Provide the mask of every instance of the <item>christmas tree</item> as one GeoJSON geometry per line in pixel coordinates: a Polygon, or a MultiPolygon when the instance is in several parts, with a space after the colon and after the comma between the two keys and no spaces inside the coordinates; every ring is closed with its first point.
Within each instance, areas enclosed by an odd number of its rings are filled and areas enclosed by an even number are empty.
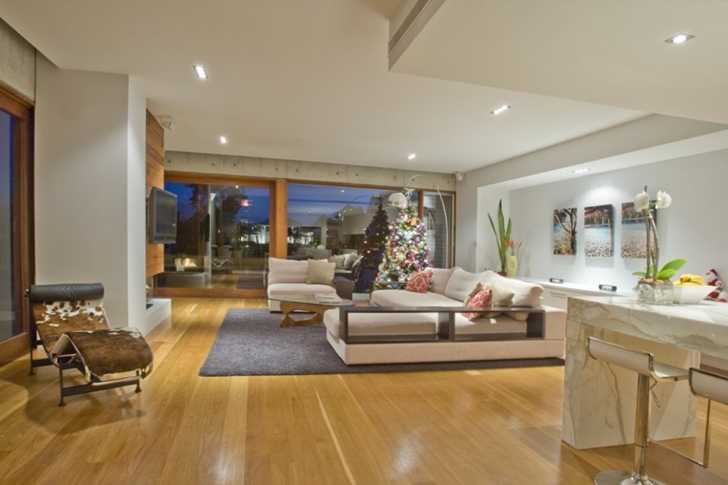
{"type": "Polygon", "coordinates": [[[388,217],[386,213],[383,209],[382,198],[379,196],[378,201],[377,209],[370,223],[365,230],[364,246],[361,252],[362,258],[358,267],[358,273],[354,288],[355,292],[367,293],[372,291],[373,284],[378,273],[378,269],[383,257],[386,247],[387,237],[389,233],[389,228],[388,217]]]}
{"type": "Polygon", "coordinates": [[[391,287],[392,283],[406,284],[410,274],[424,269],[430,266],[429,259],[429,251],[426,240],[426,229],[423,221],[419,218],[415,209],[410,203],[409,195],[395,194],[389,200],[400,208],[400,212],[393,222],[389,227],[389,236],[383,261],[380,265],[375,286],[384,288],[391,287]]]}

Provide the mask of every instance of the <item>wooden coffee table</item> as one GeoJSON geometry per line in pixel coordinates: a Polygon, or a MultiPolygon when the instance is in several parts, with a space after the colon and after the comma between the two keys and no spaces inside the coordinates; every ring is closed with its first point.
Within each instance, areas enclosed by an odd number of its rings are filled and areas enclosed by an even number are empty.
{"type": "Polygon", "coordinates": [[[342,299],[338,302],[317,302],[313,295],[298,295],[300,296],[282,297],[267,297],[271,300],[280,302],[280,307],[283,317],[279,325],[283,327],[309,325],[323,322],[323,316],[324,312],[330,309],[345,306],[350,306],[354,304],[351,300],[342,299]],[[310,312],[315,314],[311,317],[295,319],[291,317],[291,313],[295,311],[310,312]]]}

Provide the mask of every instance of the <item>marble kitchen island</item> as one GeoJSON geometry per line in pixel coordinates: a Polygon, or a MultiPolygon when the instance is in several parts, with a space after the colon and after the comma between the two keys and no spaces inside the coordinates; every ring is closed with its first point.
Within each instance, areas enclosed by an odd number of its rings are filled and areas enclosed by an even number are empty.
{"type": "MultiPolygon", "coordinates": [[[[594,360],[587,354],[586,337],[593,336],[631,348],[652,352],[656,360],[685,368],[700,366],[700,353],[728,359],[728,304],[705,302],[694,305],[673,305],[659,306],[640,303],[633,298],[617,297],[569,297],[566,332],[566,356],[563,406],[562,440],[578,449],[592,448],[633,443],[637,379],[635,372],[594,360]]],[[[659,383],[653,388],[662,406],[651,404],[650,436],[659,440],[694,436],[697,403],[686,382],[659,383]]]]}

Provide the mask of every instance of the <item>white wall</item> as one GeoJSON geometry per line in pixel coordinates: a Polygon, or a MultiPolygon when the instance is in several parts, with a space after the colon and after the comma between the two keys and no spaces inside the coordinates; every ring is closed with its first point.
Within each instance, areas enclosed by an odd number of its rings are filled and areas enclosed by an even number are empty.
{"type": "Polygon", "coordinates": [[[496,268],[497,256],[493,257],[495,241],[487,217],[487,213],[496,214],[498,201],[502,196],[505,200],[509,191],[520,184],[520,187],[560,180],[570,176],[572,169],[579,166],[601,164],[601,168],[610,170],[666,160],[685,155],[709,152],[728,147],[728,133],[723,125],[658,115],[651,115],[643,118],[470,172],[466,173],[463,181],[457,183],[456,240],[456,264],[468,270],[481,270],[485,266],[496,268]]]}
{"type": "Polygon", "coordinates": [[[519,260],[519,275],[540,278],[558,277],[570,282],[588,284],[615,284],[621,289],[631,289],[637,279],[630,273],[644,269],[645,260],[622,259],[620,255],[621,237],[621,203],[632,201],[644,185],[648,185],[648,191],[653,198],[658,190],[665,190],[672,196],[673,202],[670,208],[658,211],[657,222],[661,248],[660,264],[679,257],[689,260],[680,272],[702,274],[711,268],[716,268],[723,278],[728,279],[728,253],[725,248],[728,237],[728,226],[722,200],[728,182],[728,149],[716,152],[589,176],[576,176],[569,180],[515,190],[509,193],[509,214],[513,221],[513,239],[525,241],[519,260]],[[615,210],[614,256],[610,258],[586,258],[584,254],[584,235],[583,212],[585,206],[612,204],[615,210]],[[552,254],[552,215],[555,208],[577,207],[577,256],[557,256],[552,254]]]}
{"type": "Polygon", "coordinates": [[[38,54],[36,99],[35,194],[36,259],[36,282],[40,284],[70,282],[101,282],[105,288],[105,304],[112,326],[138,326],[144,331],[145,313],[144,298],[145,268],[144,232],[145,224],[144,201],[145,170],[143,166],[145,127],[144,101],[127,76],[59,69],[42,56],[38,54]]]}
{"type": "Polygon", "coordinates": [[[126,183],[127,193],[127,218],[126,222],[127,232],[127,286],[129,317],[130,326],[138,327],[145,335],[154,327],[147,327],[146,304],[146,193],[146,99],[143,95],[136,79],[130,78],[128,85],[128,113],[127,126],[128,130],[127,173],[126,183]]]}

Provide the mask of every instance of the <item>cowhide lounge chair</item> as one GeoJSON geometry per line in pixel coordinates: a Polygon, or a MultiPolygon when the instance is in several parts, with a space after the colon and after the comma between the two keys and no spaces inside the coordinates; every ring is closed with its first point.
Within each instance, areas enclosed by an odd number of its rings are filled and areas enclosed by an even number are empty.
{"type": "Polygon", "coordinates": [[[140,380],[151,373],[153,360],[152,351],[138,330],[131,328],[110,328],[102,303],[104,289],[101,283],[88,284],[69,284],[31,285],[27,293],[32,306],[32,315],[30,331],[30,374],[34,374],[34,368],[54,364],[59,368],[60,399],[59,406],[65,406],[64,397],[84,393],[136,384],[136,392],[140,392],[140,380]],[[86,383],[64,387],[64,372],[73,368],[84,374],[86,383]],[[41,344],[47,357],[34,359],[34,350],[41,344]]]}

